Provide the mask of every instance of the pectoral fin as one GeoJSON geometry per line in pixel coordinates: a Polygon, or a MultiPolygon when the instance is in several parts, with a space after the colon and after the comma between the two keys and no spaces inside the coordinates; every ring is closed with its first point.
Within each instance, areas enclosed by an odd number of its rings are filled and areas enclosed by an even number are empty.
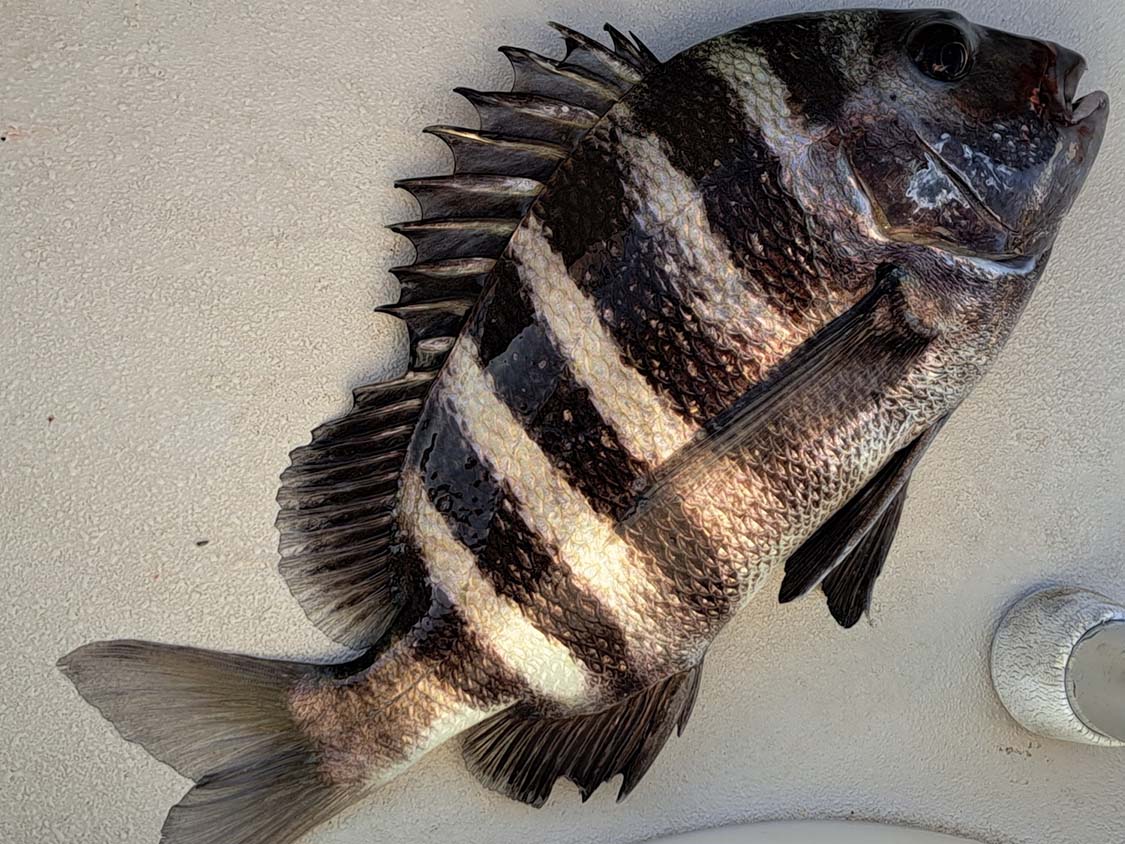
{"type": "Polygon", "coordinates": [[[645,514],[681,497],[681,484],[690,484],[724,457],[745,446],[795,404],[838,391],[844,385],[855,391],[861,384],[877,392],[900,377],[930,339],[905,308],[900,291],[909,274],[897,267],[888,265],[880,269],[875,285],[860,301],[818,331],[773,370],[770,375],[706,424],[703,430],[658,468],[649,486],[640,494],[626,522],[637,523],[645,514]]]}
{"type": "Polygon", "coordinates": [[[593,714],[555,717],[539,714],[530,705],[517,705],[467,731],[462,751],[468,768],[488,787],[507,796],[538,807],[546,802],[558,777],[566,777],[578,786],[584,801],[602,784],[620,773],[624,776],[617,800],[625,798],[645,774],[675,727],[681,735],[689,717],[698,691],[701,664],[693,668],[673,676],[609,708],[593,714]]]}
{"type": "Polygon", "coordinates": [[[808,539],[786,562],[785,575],[779,593],[779,602],[786,603],[803,595],[822,582],[832,616],[845,628],[853,626],[868,606],[874,582],[881,571],[898,526],[910,475],[944,423],[944,417],[907,446],[896,453],[872,480],[808,539]]]}
{"type": "Polygon", "coordinates": [[[821,588],[826,596],[829,610],[835,620],[845,629],[853,627],[869,608],[875,581],[881,572],[897,530],[906,496],[906,484],[902,488],[852,553],[822,581],[821,588]]]}

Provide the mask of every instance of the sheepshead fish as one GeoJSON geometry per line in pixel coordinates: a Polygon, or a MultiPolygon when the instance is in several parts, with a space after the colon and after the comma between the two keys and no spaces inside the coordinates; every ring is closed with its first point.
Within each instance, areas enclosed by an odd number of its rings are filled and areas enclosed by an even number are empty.
{"type": "Polygon", "coordinates": [[[412,363],[403,378],[357,389],[353,409],[293,452],[280,494],[281,570],[312,622],[363,655],[339,666],[284,662],[135,641],[90,643],[59,661],[80,692],[129,738],[197,783],[165,821],[163,840],[177,844],[284,844],[380,786],[444,741],[461,735],[467,766],[489,787],[538,806],[565,777],[585,795],[620,774],[622,797],[635,787],[670,735],[688,722],[709,643],[777,568],[782,601],[821,587],[834,618],[849,627],[863,614],[897,527],[910,474],[929,443],[998,354],[1043,272],[1056,235],[1096,156],[1109,107],[1104,93],[1075,97],[1085,61],[1062,46],[975,26],[952,12],[859,10],[795,16],[747,25],[660,62],[640,41],[608,27],[612,47],[558,25],[568,48],[562,61],[504,47],[516,74],[512,92],[460,91],[479,109],[481,129],[431,127],[454,151],[454,174],[399,183],[419,200],[422,219],[395,227],[417,247],[415,263],[396,269],[402,298],[385,310],[408,323],[412,363]]]}

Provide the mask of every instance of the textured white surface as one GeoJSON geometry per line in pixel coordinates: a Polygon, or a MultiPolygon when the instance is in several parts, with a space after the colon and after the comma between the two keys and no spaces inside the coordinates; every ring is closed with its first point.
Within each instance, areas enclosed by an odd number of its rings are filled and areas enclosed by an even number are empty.
{"type": "Polygon", "coordinates": [[[1125,621],[1125,608],[1108,601],[1100,594],[1065,586],[1046,589],[1027,596],[1010,609],[997,629],[991,649],[991,674],[997,695],[1015,720],[1037,735],[1094,745],[1125,747],[1125,742],[1096,730],[1079,715],[1071,697],[1075,682],[1071,673],[1076,645],[1088,634],[1105,623],[1125,621]]]}
{"type": "MultiPolygon", "coordinates": [[[[164,813],[188,784],[115,734],[52,667],[57,656],[92,638],[137,636],[281,656],[325,656],[335,651],[306,621],[274,571],[275,478],[312,426],[344,410],[348,386],[401,365],[401,327],[369,311],[393,292],[384,268],[408,258],[408,249],[381,226],[415,213],[391,180],[445,170],[445,148],[417,133],[428,122],[470,120],[470,108],[447,92],[453,85],[506,86],[509,72],[494,48],[503,42],[557,51],[547,17],[595,31],[605,18],[636,29],[662,57],[752,18],[816,5],[775,0],[684,0],[662,6],[643,0],[281,3],[0,1],[0,417],[2,421],[0,693],[0,839],[9,844],[155,842],[164,813]]],[[[700,703],[685,737],[671,742],[639,789],[619,807],[609,787],[583,806],[567,785],[539,812],[481,791],[448,746],[346,816],[309,837],[309,842],[628,842],[671,831],[740,820],[832,816],[899,820],[996,842],[1101,843],[1125,837],[1125,751],[1034,739],[1008,718],[990,686],[987,655],[992,632],[1009,603],[1038,585],[1071,582],[1125,601],[1125,341],[1123,126],[1116,116],[1090,184],[1064,231],[1051,270],[999,366],[947,427],[916,478],[898,541],[877,590],[873,623],[842,632],[816,597],[780,608],[766,590],[719,639],[708,660],[700,703]]],[[[1089,84],[1108,88],[1122,114],[1125,37],[1117,0],[1070,2],[954,2],[976,19],[1061,40],[1090,58],[1089,84]]]]}
{"type": "Polygon", "coordinates": [[[668,844],[972,844],[966,839],[909,827],[836,820],[820,821],[780,821],[721,827],[698,831],[661,839],[668,844]]]}

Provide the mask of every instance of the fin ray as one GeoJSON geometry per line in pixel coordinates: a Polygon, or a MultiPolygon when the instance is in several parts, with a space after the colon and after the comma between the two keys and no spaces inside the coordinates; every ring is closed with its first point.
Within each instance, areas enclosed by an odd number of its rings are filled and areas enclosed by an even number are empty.
{"type": "Polygon", "coordinates": [[[594,39],[559,23],[549,21],[549,25],[562,35],[566,43],[567,53],[562,62],[565,65],[573,65],[604,78],[626,85],[633,85],[642,78],[644,71],[631,56],[624,56],[594,39]]]}
{"type": "Polygon", "coordinates": [[[409,191],[419,203],[423,219],[499,217],[504,218],[520,218],[543,187],[542,183],[530,177],[460,173],[442,176],[398,180],[394,186],[409,191]]]}
{"type": "Polygon", "coordinates": [[[512,91],[519,93],[534,93],[563,100],[601,114],[608,110],[625,91],[619,86],[577,67],[566,67],[560,62],[523,48],[505,46],[498,49],[508,58],[512,66],[514,77],[512,91]]]}
{"type": "Polygon", "coordinates": [[[444,125],[426,127],[424,132],[438,137],[446,143],[454,157],[454,173],[499,175],[531,178],[538,181],[545,181],[569,152],[567,148],[550,142],[444,125]]]}
{"type": "Polygon", "coordinates": [[[395,619],[401,605],[400,586],[410,575],[402,558],[390,552],[394,541],[393,511],[399,473],[409,438],[435,372],[411,372],[403,378],[355,390],[353,410],[343,418],[324,424],[314,431],[310,444],[294,450],[290,465],[282,475],[277,523],[279,532],[280,570],[288,586],[311,620],[331,637],[356,649],[374,645],[395,619]]]}
{"type": "Polygon", "coordinates": [[[660,64],[659,60],[637,36],[631,32],[626,36],[610,24],[606,23],[603,28],[610,36],[616,51],[624,56],[628,56],[635,64],[639,68],[647,71],[660,64]]]}
{"type": "Polygon", "coordinates": [[[288,704],[288,693],[295,685],[320,673],[320,666],[129,640],[90,643],[63,657],[57,664],[83,697],[103,714],[126,740],[138,743],[155,757],[197,783],[170,812],[163,827],[161,841],[174,844],[287,844],[359,798],[359,789],[328,783],[316,766],[316,749],[294,720],[288,704]]]}
{"type": "Polygon", "coordinates": [[[555,61],[525,50],[501,48],[513,66],[514,84],[507,93],[486,93],[457,89],[477,108],[481,129],[435,126],[425,130],[444,139],[455,159],[453,174],[402,180],[396,184],[417,198],[422,218],[390,226],[415,246],[414,262],[391,270],[401,282],[398,301],[377,310],[406,321],[410,345],[410,370],[401,378],[356,389],[353,407],[343,418],[317,428],[309,445],[294,450],[278,495],[281,572],[309,618],[328,635],[355,648],[373,647],[389,631],[405,624],[403,607],[417,608],[409,590],[424,582],[421,561],[398,559],[394,524],[398,479],[408,444],[431,387],[462,327],[517,226],[546,183],[580,138],[652,66],[630,41],[626,49],[610,49],[570,30],[561,31],[567,45],[567,58],[555,61]]]}
{"type": "Polygon", "coordinates": [[[394,268],[390,270],[400,281],[400,291],[399,306],[450,298],[474,298],[478,296],[488,275],[496,262],[491,258],[463,258],[443,260],[394,268]]]}
{"type": "Polygon", "coordinates": [[[842,567],[847,569],[832,583],[829,604],[835,618],[839,612],[851,621],[850,626],[858,619],[852,608],[844,614],[845,605],[850,606],[855,597],[846,593],[848,589],[867,588],[879,574],[894,537],[910,477],[921,458],[944,424],[943,418],[907,446],[895,453],[883,468],[849,501],[829,519],[786,561],[784,578],[779,591],[779,602],[786,603],[804,595],[842,567]]]}
{"type": "Polygon", "coordinates": [[[530,93],[508,92],[482,92],[460,86],[454,90],[469,101],[477,111],[483,131],[518,136],[570,146],[600,118],[598,114],[585,108],[554,98],[530,93]]]}
{"type": "Polygon", "coordinates": [[[709,469],[747,442],[801,396],[818,389],[867,356],[880,356],[887,366],[903,368],[926,343],[926,338],[916,334],[908,323],[881,325],[878,316],[886,306],[894,307],[900,277],[897,270],[891,270],[877,279],[874,287],[857,303],[823,327],[774,368],[765,380],[755,385],[726,409],[711,419],[695,437],[670,457],[657,469],[649,486],[639,495],[627,520],[636,523],[670,496],[678,496],[678,482],[709,469]]]}
{"type": "Polygon", "coordinates": [[[529,705],[516,705],[466,732],[463,754],[470,770],[488,787],[514,799],[539,807],[546,802],[558,778],[565,777],[577,785],[585,801],[601,784],[620,774],[624,775],[617,799],[622,801],[644,776],[674,729],[681,735],[692,710],[699,686],[701,664],[650,687],[617,704],[595,714],[552,716],[539,714],[529,705]]]}
{"type": "Polygon", "coordinates": [[[825,577],[820,586],[826,597],[829,610],[835,620],[845,629],[852,628],[869,608],[875,581],[881,573],[895,535],[905,503],[907,487],[905,483],[902,488],[862,541],[850,555],[825,577]]]}

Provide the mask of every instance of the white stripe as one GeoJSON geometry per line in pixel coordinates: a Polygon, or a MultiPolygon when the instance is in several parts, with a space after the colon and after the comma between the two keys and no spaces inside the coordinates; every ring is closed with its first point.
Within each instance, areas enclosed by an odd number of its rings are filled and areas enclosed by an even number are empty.
{"type": "Polygon", "coordinates": [[[453,599],[470,627],[508,666],[540,694],[552,700],[570,704],[585,703],[588,686],[585,672],[566,646],[542,633],[527,620],[516,605],[496,593],[492,586],[478,571],[474,555],[452,535],[444,518],[434,507],[425,491],[423,481],[415,469],[407,469],[402,478],[400,511],[410,515],[413,535],[425,560],[432,582],[453,599]]]}
{"type": "Polygon", "coordinates": [[[453,699],[448,689],[431,679],[424,682],[415,690],[415,694],[423,694],[438,703],[438,711],[426,727],[412,742],[407,758],[389,767],[376,766],[366,784],[373,787],[386,784],[406,771],[427,754],[464,731],[503,710],[505,706],[501,705],[485,710],[467,705],[462,701],[453,699]]]}
{"type": "Polygon", "coordinates": [[[496,394],[490,378],[476,362],[477,350],[470,338],[462,336],[446,362],[446,392],[467,441],[471,443],[481,460],[508,483],[528,527],[555,547],[572,574],[575,585],[597,598],[612,615],[625,634],[632,648],[642,655],[659,643],[659,625],[654,616],[664,596],[651,579],[652,571],[641,554],[617,534],[613,523],[595,512],[582,494],[552,467],[546,456],[496,394]]]}
{"type": "Polygon", "coordinates": [[[816,215],[833,227],[858,228],[858,236],[885,242],[886,234],[876,219],[866,196],[842,153],[836,154],[834,179],[826,177],[826,168],[832,164],[823,154],[814,160],[811,154],[815,148],[826,153],[825,129],[811,127],[798,115],[794,115],[788,105],[789,92],[787,86],[773,71],[767,58],[759,52],[725,39],[716,39],[707,55],[709,66],[727,82],[739,98],[749,128],[757,131],[779,160],[782,182],[807,212],[816,215]]]}
{"type": "Polygon", "coordinates": [[[561,257],[553,251],[544,235],[541,222],[532,214],[514,235],[510,245],[510,254],[517,263],[535,309],[563,356],[567,359],[577,381],[588,389],[591,402],[605,421],[614,429],[622,445],[635,457],[653,466],[660,464],[692,437],[697,427],[680,418],[670,404],[650,386],[641,374],[622,359],[619,347],[601,322],[594,304],[573,282],[561,257]]]}
{"type": "MultiPolygon", "coordinates": [[[[631,205],[637,209],[635,219],[648,237],[656,239],[669,261],[663,268],[679,300],[697,316],[705,331],[722,347],[744,351],[751,376],[756,378],[792,351],[804,338],[804,333],[769,304],[768,296],[756,278],[737,267],[724,238],[714,233],[697,183],[674,165],[661,148],[660,140],[650,134],[640,135],[621,130],[619,147],[628,173],[623,185],[631,205]]],[[[748,232],[749,246],[761,257],[766,257],[765,249],[755,232],[748,232]]]]}
{"type": "MultiPolygon", "coordinates": [[[[739,99],[746,117],[748,127],[757,130],[781,163],[782,178],[787,181],[793,179],[793,189],[816,189],[817,185],[807,183],[802,177],[808,154],[816,139],[804,121],[794,116],[788,106],[788,88],[773,72],[768,60],[765,56],[740,44],[716,41],[708,56],[708,62],[713,70],[728,83],[739,99]]],[[[815,193],[810,196],[798,196],[806,209],[819,208],[819,198],[815,193]],[[805,205],[805,199],[814,201],[813,205],[805,205]]]]}

